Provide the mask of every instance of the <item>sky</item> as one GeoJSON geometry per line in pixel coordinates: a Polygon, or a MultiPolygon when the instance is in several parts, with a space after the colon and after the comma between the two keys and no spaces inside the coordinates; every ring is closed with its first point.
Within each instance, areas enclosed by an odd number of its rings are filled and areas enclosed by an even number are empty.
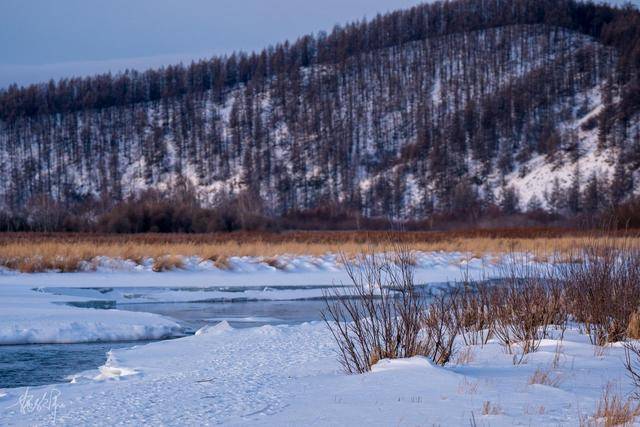
{"type": "Polygon", "coordinates": [[[0,14],[3,18],[0,27],[0,87],[5,87],[12,83],[25,84],[78,75],[86,75],[129,68],[142,69],[207,57],[239,50],[247,51],[258,50],[271,44],[322,30],[330,30],[335,25],[418,4],[421,0],[0,0],[0,14]]]}

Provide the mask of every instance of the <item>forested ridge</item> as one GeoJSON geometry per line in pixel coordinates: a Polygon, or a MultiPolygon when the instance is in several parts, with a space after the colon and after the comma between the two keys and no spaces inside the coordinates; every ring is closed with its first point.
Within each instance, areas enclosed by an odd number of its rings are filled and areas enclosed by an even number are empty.
{"type": "Polygon", "coordinates": [[[211,231],[255,227],[277,218],[356,217],[419,221],[440,217],[475,222],[490,212],[513,215],[525,210],[547,219],[599,213],[633,201],[640,167],[640,12],[632,8],[621,9],[570,0],[460,0],[422,5],[271,47],[255,54],[238,54],[154,70],[68,79],[20,88],[13,86],[0,91],[0,229],[104,229],[110,231],[211,231]]]}

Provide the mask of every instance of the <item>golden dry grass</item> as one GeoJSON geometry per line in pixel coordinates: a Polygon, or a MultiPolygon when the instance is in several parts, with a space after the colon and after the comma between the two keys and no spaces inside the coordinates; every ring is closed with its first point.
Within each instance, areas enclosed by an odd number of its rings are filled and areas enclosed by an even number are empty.
{"type": "Polygon", "coordinates": [[[498,415],[502,414],[502,409],[499,405],[493,404],[489,401],[485,401],[483,404],[482,411],[482,415],[498,415]]]}
{"type": "Polygon", "coordinates": [[[160,272],[176,270],[184,267],[184,262],[182,257],[178,255],[165,255],[155,259],[152,268],[153,272],[160,272]]]}
{"type": "Polygon", "coordinates": [[[557,375],[553,373],[551,369],[546,369],[538,368],[534,373],[529,379],[528,383],[531,385],[537,384],[542,385],[553,387],[558,387],[562,379],[557,375]]]}
{"type": "Polygon", "coordinates": [[[281,260],[276,257],[272,256],[273,257],[268,257],[263,259],[262,262],[263,262],[271,267],[272,267],[279,270],[283,270],[287,267],[286,266],[281,260]]]}
{"type": "MultiPolygon", "coordinates": [[[[13,233],[0,233],[0,266],[25,272],[35,272],[48,270],[77,271],[84,261],[89,266],[97,256],[131,260],[139,264],[146,259],[161,260],[163,264],[171,261],[173,268],[179,268],[178,256],[193,256],[212,261],[220,268],[228,268],[230,256],[250,256],[263,257],[265,262],[277,268],[282,268],[275,257],[282,254],[319,256],[329,253],[343,253],[353,255],[367,248],[382,252],[390,248],[388,232],[291,232],[286,233],[247,233],[204,235],[120,235],[13,233]]],[[[465,253],[470,257],[497,255],[515,251],[532,253],[541,260],[554,253],[568,253],[592,241],[593,235],[585,233],[551,231],[509,230],[501,233],[496,231],[452,232],[409,232],[393,235],[413,250],[427,252],[440,251],[465,253]]],[[[604,237],[613,245],[618,241],[640,246],[640,238],[621,234],[604,237]]],[[[163,265],[158,264],[159,271],[164,271],[163,265]]]]}
{"type": "Polygon", "coordinates": [[[629,320],[629,324],[627,328],[627,336],[632,339],[640,339],[640,311],[637,310],[636,312],[632,313],[629,320]]]}
{"type": "Polygon", "coordinates": [[[597,402],[596,410],[593,416],[587,419],[581,419],[580,425],[585,427],[598,426],[610,427],[617,426],[629,426],[633,425],[635,420],[640,414],[640,404],[636,401],[630,398],[624,399],[617,394],[613,392],[611,384],[608,384],[604,390],[601,399],[597,402]]]}

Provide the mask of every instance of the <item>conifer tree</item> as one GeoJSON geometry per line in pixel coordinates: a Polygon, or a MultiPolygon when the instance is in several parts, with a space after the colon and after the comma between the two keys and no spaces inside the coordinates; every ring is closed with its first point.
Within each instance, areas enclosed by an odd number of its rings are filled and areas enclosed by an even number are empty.
{"type": "Polygon", "coordinates": [[[617,205],[630,195],[633,189],[633,175],[629,173],[626,167],[622,161],[622,159],[618,159],[611,182],[610,189],[610,197],[612,205],[617,205]]]}
{"type": "Polygon", "coordinates": [[[576,164],[574,171],[572,180],[569,189],[567,197],[567,207],[572,214],[580,213],[581,209],[581,176],[580,172],[579,163],[576,164]]]}
{"type": "Polygon", "coordinates": [[[500,202],[500,207],[504,213],[509,214],[514,214],[520,211],[520,202],[519,195],[517,191],[514,187],[510,186],[505,186],[502,190],[500,202]]]}

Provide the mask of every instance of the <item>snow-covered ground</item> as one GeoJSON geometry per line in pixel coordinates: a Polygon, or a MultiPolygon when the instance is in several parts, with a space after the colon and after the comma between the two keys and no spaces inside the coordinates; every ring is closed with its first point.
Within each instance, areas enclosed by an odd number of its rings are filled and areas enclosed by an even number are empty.
{"type": "MultiPolygon", "coordinates": [[[[436,367],[423,358],[380,362],[370,374],[349,376],[341,372],[330,333],[322,322],[235,329],[224,322],[201,329],[196,335],[111,351],[104,366],[75,375],[71,383],[37,387],[0,390],[0,425],[214,425],[222,423],[230,425],[258,424],[269,425],[471,425],[578,425],[594,413],[596,403],[608,383],[625,398],[631,387],[623,366],[623,349],[617,345],[598,352],[576,328],[568,330],[563,342],[546,339],[538,352],[528,356],[524,364],[514,366],[512,357],[495,341],[481,347],[459,348],[466,356],[445,367],[436,367]],[[529,384],[532,376],[536,370],[549,371],[554,385],[529,384]]],[[[95,300],[134,301],[177,301],[225,298],[227,292],[258,299],[282,298],[299,299],[318,297],[319,286],[347,284],[346,272],[337,264],[312,263],[282,270],[248,263],[228,272],[211,268],[155,273],[142,269],[78,273],[0,274],[0,343],[24,342],[70,342],[154,338],[181,333],[180,326],[170,318],[144,313],[70,307],[59,302],[95,300]]],[[[468,259],[461,254],[421,254],[416,271],[417,283],[436,283],[459,279],[467,269],[472,277],[480,277],[491,260],[468,259]]]]}
{"type": "Polygon", "coordinates": [[[54,420],[58,425],[212,425],[223,423],[230,425],[470,425],[472,419],[479,425],[576,425],[594,413],[597,400],[608,383],[613,382],[613,391],[624,394],[630,391],[622,362],[622,348],[614,346],[597,355],[585,337],[574,330],[568,332],[563,341],[545,340],[539,351],[529,356],[525,364],[514,366],[511,357],[495,342],[482,347],[471,347],[471,361],[442,368],[434,366],[423,358],[379,362],[369,374],[349,376],[341,372],[335,356],[332,338],[322,323],[233,330],[225,322],[194,336],[111,352],[107,363],[97,371],[80,374],[72,384],[6,390],[0,401],[0,425],[52,425],[54,420]],[[557,382],[554,386],[529,383],[536,369],[549,370],[557,382]],[[27,405],[43,397],[48,398],[47,405],[27,405]]]}

